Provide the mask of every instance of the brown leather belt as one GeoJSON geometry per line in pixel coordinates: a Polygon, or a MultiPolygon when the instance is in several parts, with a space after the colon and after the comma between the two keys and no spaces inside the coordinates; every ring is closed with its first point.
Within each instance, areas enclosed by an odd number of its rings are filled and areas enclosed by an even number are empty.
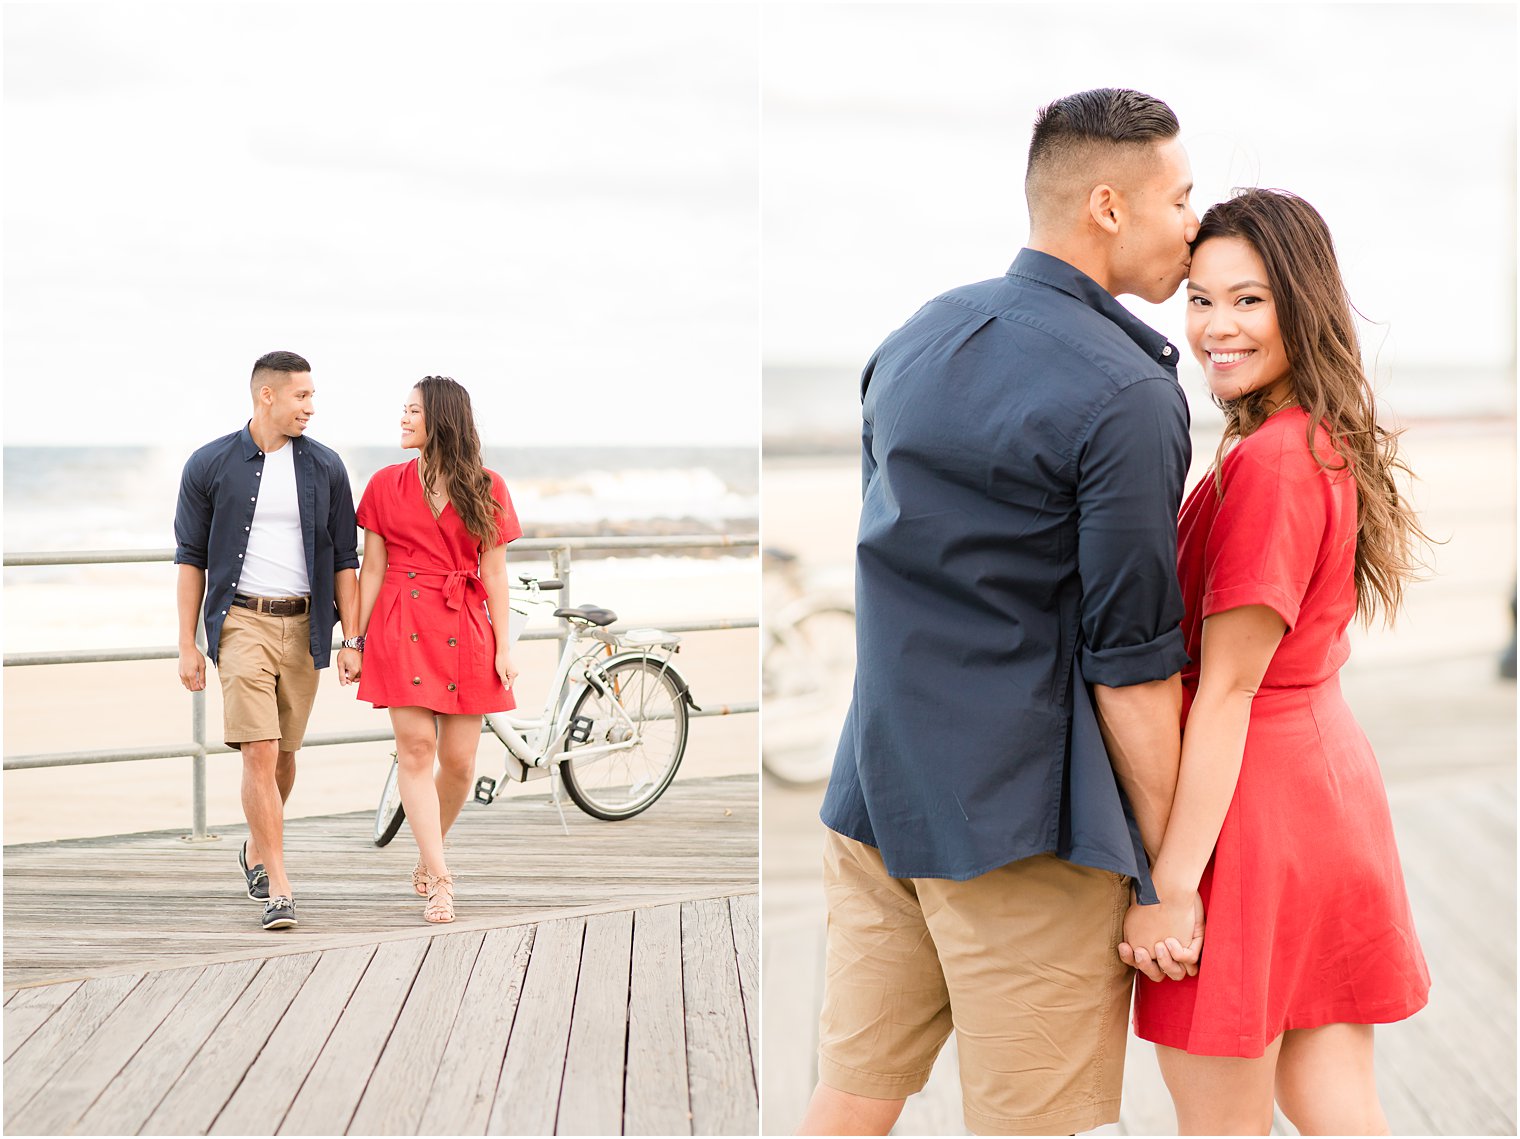
{"type": "Polygon", "coordinates": [[[284,598],[267,598],[236,595],[232,604],[265,614],[279,616],[299,616],[307,613],[311,603],[308,597],[284,598]]]}

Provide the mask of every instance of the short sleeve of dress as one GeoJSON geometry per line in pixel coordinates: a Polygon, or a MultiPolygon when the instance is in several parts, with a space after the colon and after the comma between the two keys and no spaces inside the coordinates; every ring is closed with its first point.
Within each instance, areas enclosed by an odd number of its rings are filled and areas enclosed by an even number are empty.
{"type": "Polygon", "coordinates": [[[381,481],[387,470],[382,468],[369,478],[356,512],[356,522],[359,527],[369,532],[380,533],[379,525],[383,510],[381,502],[384,493],[381,481]]]}
{"type": "Polygon", "coordinates": [[[491,493],[503,510],[497,522],[497,545],[504,545],[522,536],[522,530],[505,483],[501,476],[494,471],[490,471],[491,493]]]}
{"type": "Polygon", "coordinates": [[[1309,452],[1305,437],[1298,427],[1275,429],[1270,438],[1247,440],[1225,462],[1222,493],[1205,543],[1202,617],[1248,605],[1266,605],[1279,614],[1291,631],[1296,623],[1315,568],[1320,559],[1331,517],[1333,481],[1347,476],[1321,467],[1309,452]]]}

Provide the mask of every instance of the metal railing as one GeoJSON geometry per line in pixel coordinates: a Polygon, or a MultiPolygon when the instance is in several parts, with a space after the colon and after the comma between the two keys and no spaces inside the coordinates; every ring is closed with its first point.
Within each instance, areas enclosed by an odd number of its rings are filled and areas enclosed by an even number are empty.
{"type": "MultiPolygon", "coordinates": [[[[206,840],[206,755],[233,753],[236,749],[206,742],[205,690],[191,693],[191,741],[138,747],[4,756],[5,771],[187,757],[192,760],[192,833],[185,837],[191,841],[206,840]]],[[[619,552],[659,552],[696,549],[757,549],[758,535],[634,535],[630,536],[520,539],[512,544],[512,553],[548,553],[552,576],[563,582],[565,603],[569,605],[572,552],[597,551],[603,556],[619,552]]],[[[174,548],[159,549],[4,553],[4,568],[173,562],[174,548]]],[[[4,667],[126,662],[178,659],[178,647],[166,647],[9,653],[4,655],[4,667]]],[[[744,617],[688,621],[648,622],[673,633],[758,628],[758,618],[744,617]]],[[[306,735],[302,748],[392,740],[392,731],[375,729],[306,735]]],[[[706,702],[695,717],[758,713],[758,700],[722,703],[706,702]]],[[[560,628],[526,630],[520,640],[566,640],[570,633],[570,622],[561,619],[560,628]]],[[[197,645],[206,649],[203,623],[198,622],[197,645]]],[[[626,627],[616,623],[613,632],[626,627]]]]}

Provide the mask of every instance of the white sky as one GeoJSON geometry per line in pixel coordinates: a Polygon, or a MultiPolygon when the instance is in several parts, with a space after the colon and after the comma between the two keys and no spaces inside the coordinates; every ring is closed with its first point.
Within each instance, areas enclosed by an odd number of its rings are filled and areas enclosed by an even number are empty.
{"type": "Polygon", "coordinates": [[[334,443],[392,445],[402,398],[421,375],[448,373],[470,388],[487,445],[582,442],[751,444],[758,439],[757,14],[753,6],[545,4],[132,3],[5,4],[5,443],[196,445],[243,422],[251,361],[272,348],[295,350],[311,360],[318,392],[313,436],[334,443]]]}
{"type": "MultiPolygon", "coordinates": [[[[882,338],[939,290],[1003,273],[1028,234],[1021,178],[1036,109],[1055,97],[1098,86],[1131,86],[1163,99],[1177,112],[1194,171],[1197,212],[1245,184],[1299,192],[1324,214],[1336,239],[1352,300],[1369,319],[1365,345],[1382,375],[1404,369],[1500,368],[1514,358],[1516,7],[1511,4],[1036,4],[770,5],[764,12],[764,348],[767,364],[847,364],[855,372],[882,338]]],[[[1182,345],[1181,295],[1164,306],[1131,305],[1144,318],[1182,345]]]]}

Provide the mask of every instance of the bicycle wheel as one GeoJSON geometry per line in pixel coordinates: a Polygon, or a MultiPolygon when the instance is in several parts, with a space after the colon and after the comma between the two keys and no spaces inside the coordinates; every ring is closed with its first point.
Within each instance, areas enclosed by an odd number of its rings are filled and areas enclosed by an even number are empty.
{"type": "Polygon", "coordinates": [[[853,689],[855,654],[855,615],[852,609],[838,604],[822,606],[803,614],[786,627],[777,629],[762,658],[762,764],[767,773],[783,783],[800,785],[820,782],[830,776],[840,730],[848,712],[853,689]]]}
{"type": "Polygon", "coordinates": [[[560,772],[570,797],[584,812],[603,820],[626,820],[648,808],[672,782],[681,761],[687,740],[688,708],[675,682],[656,659],[632,658],[613,662],[606,670],[610,683],[604,693],[589,686],[576,701],[571,715],[591,722],[584,741],[567,740],[560,772]],[[580,756],[575,753],[631,740],[634,746],[609,752],[580,756]]]}
{"type": "Polygon", "coordinates": [[[380,847],[388,845],[398,832],[405,817],[399,790],[399,764],[394,754],[374,817],[373,842],[380,847]]]}

